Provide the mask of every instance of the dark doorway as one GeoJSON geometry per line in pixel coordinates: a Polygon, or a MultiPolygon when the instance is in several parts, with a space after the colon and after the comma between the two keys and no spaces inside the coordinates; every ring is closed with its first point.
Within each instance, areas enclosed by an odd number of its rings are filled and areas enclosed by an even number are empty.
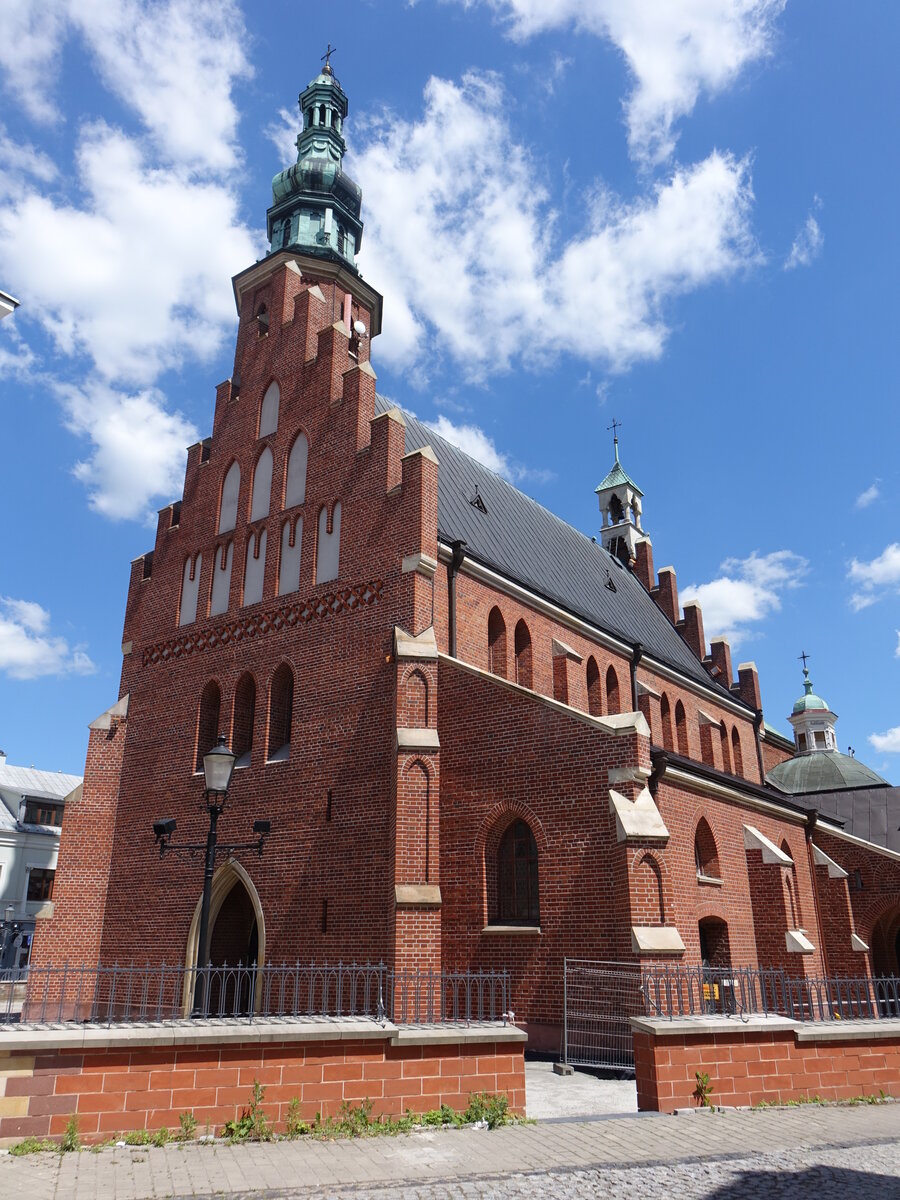
{"type": "Polygon", "coordinates": [[[895,977],[900,975],[900,907],[883,916],[874,926],[872,938],[872,952],[874,975],[882,977],[895,977]]]}
{"type": "Polygon", "coordinates": [[[210,938],[209,1014],[221,1016],[245,1016],[253,1011],[258,953],[258,930],[255,911],[250,897],[242,883],[236,880],[220,907],[213,926],[210,938]]]}
{"type": "Polygon", "coordinates": [[[727,924],[721,919],[710,917],[699,922],[698,928],[703,976],[703,990],[704,1006],[708,1012],[733,1012],[735,1007],[734,982],[731,976],[731,959],[727,924]]]}

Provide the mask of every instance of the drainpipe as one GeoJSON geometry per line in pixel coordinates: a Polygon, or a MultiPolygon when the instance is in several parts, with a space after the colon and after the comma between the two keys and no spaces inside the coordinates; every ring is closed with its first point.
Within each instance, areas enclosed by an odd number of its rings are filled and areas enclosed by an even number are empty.
{"type": "Polygon", "coordinates": [[[449,636],[449,653],[451,657],[457,657],[456,587],[456,576],[460,569],[465,558],[466,541],[462,540],[457,540],[451,543],[451,559],[448,569],[448,614],[449,636]]]}
{"type": "Polygon", "coordinates": [[[830,976],[827,959],[827,951],[824,927],[822,921],[818,889],[818,880],[814,858],[812,838],[817,824],[818,816],[818,809],[813,809],[808,812],[804,828],[807,849],[808,861],[811,878],[818,937],[823,967],[823,972],[826,977],[830,976]]]}
{"type": "Polygon", "coordinates": [[[754,725],[757,756],[760,778],[760,783],[765,787],[765,772],[761,740],[762,736],[763,714],[762,709],[757,709],[754,718],[754,725]]]}
{"type": "Polygon", "coordinates": [[[632,656],[630,664],[630,672],[633,706],[632,711],[639,712],[637,684],[637,667],[641,661],[643,653],[643,645],[639,642],[635,642],[632,647],[632,656]]]}
{"type": "Polygon", "coordinates": [[[668,757],[665,750],[657,750],[651,752],[651,763],[652,769],[647,782],[648,789],[655,802],[658,786],[665,774],[668,764],[668,757]]]}

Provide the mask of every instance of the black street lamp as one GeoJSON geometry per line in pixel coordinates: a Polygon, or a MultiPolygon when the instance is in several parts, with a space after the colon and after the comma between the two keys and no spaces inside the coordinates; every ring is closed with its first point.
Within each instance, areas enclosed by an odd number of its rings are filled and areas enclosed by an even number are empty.
{"type": "Polygon", "coordinates": [[[217,821],[223,811],[237,756],[227,746],[224,734],[220,734],[216,744],[203,758],[205,782],[205,800],[209,818],[209,829],[205,846],[201,843],[171,844],[176,828],[175,818],[165,818],[154,821],[153,828],[161,859],[167,852],[189,853],[193,855],[205,849],[204,881],[198,942],[197,975],[194,992],[192,1016],[203,1015],[206,1009],[203,967],[209,964],[209,917],[216,855],[255,850],[262,856],[265,839],[271,831],[271,823],[267,820],[255,820],[253,826],[257,841],[217,845],[217,821]]]}
{"type": "MultiPolygon", "coordinates": [[[[5,917],[0,923],[0,969],[5,969],[5,962],[10,948],[14,943],[16,937],[21,929],[21,923],[15,919],[15,907],[10,903],[5,909],[5,917]]],[[[13,979],[16,971],[16,965],[13,961],[9,968],[13,973],[13,979]]]]}

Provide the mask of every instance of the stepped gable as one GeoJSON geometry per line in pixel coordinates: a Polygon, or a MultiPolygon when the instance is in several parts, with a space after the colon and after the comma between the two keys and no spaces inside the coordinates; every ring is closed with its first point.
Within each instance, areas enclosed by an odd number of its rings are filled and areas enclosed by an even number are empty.
{"type": "MultiPolygon", "coordinates": [[[[609,552],[443,438],[405,411],[407,452],[431,444],[438,459],[438,530],[441,541],[465,540],[467,555],[629,644],[641,642],[646,653],[689,677],[707,689],[740,704],[740,699],[713,680],[637,578],[609,552]],[[477,492],[487,510],[486,514],[471,503],[477,492]],[[609,579],[615,586],[615,592],[606,585],[609,579]]],[[[376,411],[382,413],[395,406],[380,396],[376,397],[376,411]]]]}

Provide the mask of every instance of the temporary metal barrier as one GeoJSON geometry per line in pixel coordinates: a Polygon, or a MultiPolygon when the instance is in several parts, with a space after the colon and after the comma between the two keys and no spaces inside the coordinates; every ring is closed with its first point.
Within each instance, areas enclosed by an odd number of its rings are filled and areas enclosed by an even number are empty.
{"type": "Polygon", "coordinates": [[[164,965],[30,967],[26,994],[0,981],[0,1022],[22,1020],[31,1024],[87,1023],[109,1025],[123,1023],[165,1023],[199,1018],[256,1020],[282,1018],[364,1018],[408,1024],[506,1022],[511,1008],[509,974],[505,971],[455,972],[399,970],[383,964],[338,964],[227,965],[192,968],[164,965]]]}
{"type": "Polygon", "coordinates": [[[630,1017],[642,1014],[645,1010],[641,987],[642,978],[639,964],[568,959],[564,960],[564,1003],[563,1060],[570,1065],[603,1068],[627,1074],[635,1073],[630,1017]]]}

